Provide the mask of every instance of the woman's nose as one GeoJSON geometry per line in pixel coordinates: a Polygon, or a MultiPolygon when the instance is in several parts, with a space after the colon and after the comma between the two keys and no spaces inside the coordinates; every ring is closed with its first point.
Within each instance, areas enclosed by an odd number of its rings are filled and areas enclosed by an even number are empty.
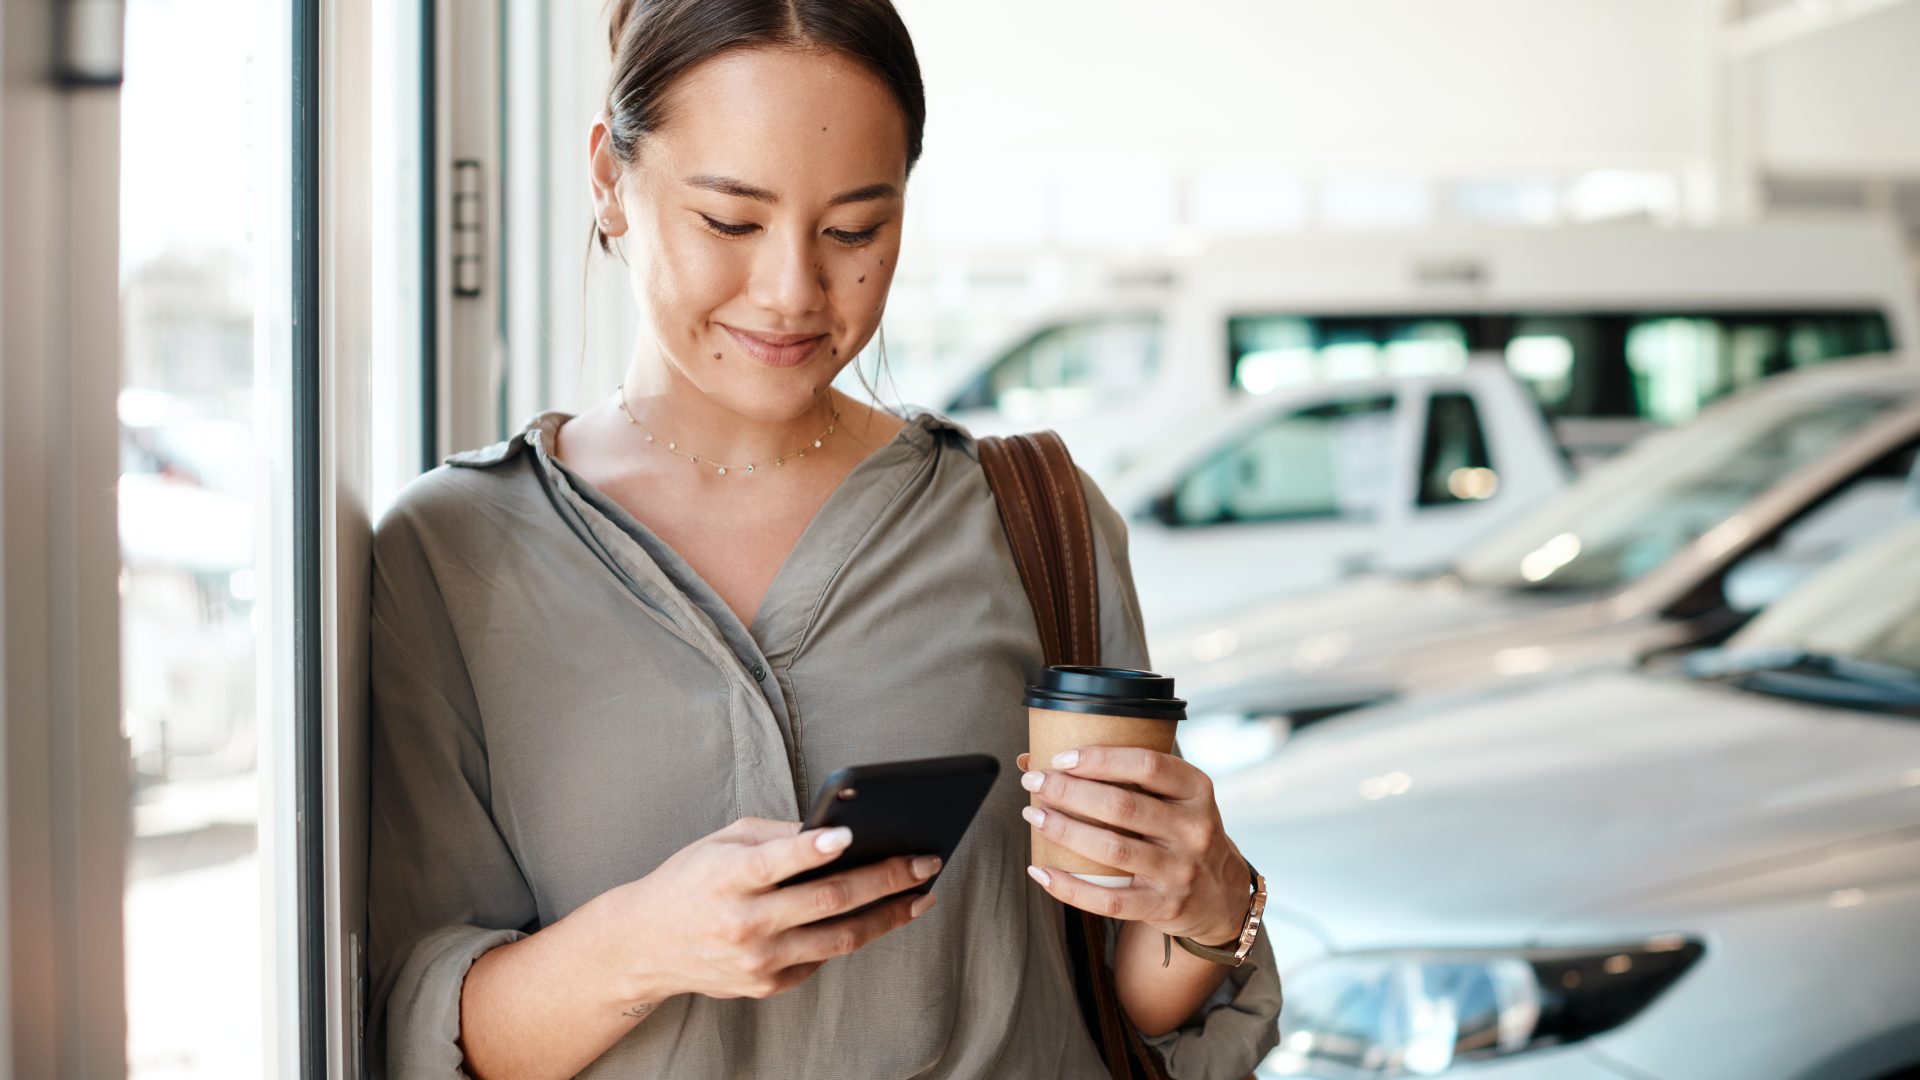
{"type": "Polygon", "coordinates": [[[747,294],[749,300],[784,317],[797,318],[816,312],[825,306],[826,288],[823,265],[808,236],[800,231],[775,230],[757,254],[747,294]]]}

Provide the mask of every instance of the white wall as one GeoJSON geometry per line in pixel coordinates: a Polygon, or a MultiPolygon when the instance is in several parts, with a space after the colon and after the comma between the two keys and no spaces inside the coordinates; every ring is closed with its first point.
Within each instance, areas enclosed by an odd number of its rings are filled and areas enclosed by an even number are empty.
{"type": "Polygon", "coordinates": [[[1842,173],[1920,177],[1920,3],[1909,1],[1768,52],[1758,60],[1761,119],[1759,152],[1762,166],[1774,172],[1830,174],[1842,173]]]}
{"type": "MultiPolygon", "coordinates": [[[[121,735],[116,413],[119,376],[120,94],[117,85],[73,89],[57,84],[53,4],[0,3],[0,270],[0,805],[0,984],[0,1077],[122,1078],[126,1070],[124,907],[130,800],[126,744],[121,735]]],[[[119,74],[118,47],[100,53],[119,74]]]]}

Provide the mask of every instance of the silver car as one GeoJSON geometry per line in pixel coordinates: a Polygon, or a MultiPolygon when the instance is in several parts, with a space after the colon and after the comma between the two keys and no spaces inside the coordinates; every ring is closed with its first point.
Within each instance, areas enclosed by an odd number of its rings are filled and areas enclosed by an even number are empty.
{"type": "Polygon", "coordinates": [[[1696,1080],[1890,1080],[1920,1075],[1920,525],[1910,525],[1836,563],[1768,610],[1726,644],[1665,670],[1600,670],[1550,684],[1447,696],[1355,713],[1298,734],[1284,752],[1216,784],[1228,830],[1270,881],[1269,925],[1287,989],[1281,1043],[1259,1075],[1337,1078],[1455,1075],[1518,1080],[1696,1080]]]}
{"type": "Polygon", "coordinates": [[[1417,578],[1365,577],[1316,594],[1288,598],[1153,638],[1155,664],[1176,678],[1196,713],[1264,715],[1298,723],[1412,693],[1545,676],[1596,666],[1622,666],[1644,655],[1722,640],[1754,612],[1820,565],[1920,509],[1914,460],[1920,447],[1920,365],[1867,360],[1781,376],[1706,410],[1687,426],[1650,437],[1593,470],[1535,511],[1485,537],[1445,572],[1417,578]]]}

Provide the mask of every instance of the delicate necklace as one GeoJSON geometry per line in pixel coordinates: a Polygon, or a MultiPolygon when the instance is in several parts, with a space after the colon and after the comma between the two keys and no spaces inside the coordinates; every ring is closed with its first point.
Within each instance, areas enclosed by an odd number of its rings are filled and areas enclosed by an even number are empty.
{"type": "MultiPolygon", "coordinates": [[[[714,467],[718,475],[727,475],[731,470],[749,474],[756,472],[756,466],[765,462],[749,462],[744,465],[730,465],[679,450],[675,441],[665,441],[665,448],[671,452],[689,459],[696,465],[704,464],[714,467]]],[[[809,449],[822,448],[822,440],[834,433],[840,414],[837,410],[832,410],[830,423],[822,434],[814,438],[809,446],[777,456],[772,460],[775,466],[783,465],[786,459],[806,456],[809,449]]],[[[628,407],[623,382],[616,386],[621,409],[630,423],[641,429],[648,443],[658,443],[654,433],[635,418],[628,407]]]]}

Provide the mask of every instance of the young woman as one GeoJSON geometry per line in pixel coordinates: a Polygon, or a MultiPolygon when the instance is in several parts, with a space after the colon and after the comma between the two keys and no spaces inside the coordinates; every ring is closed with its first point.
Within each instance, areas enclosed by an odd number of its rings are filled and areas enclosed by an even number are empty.
{"type": "MultiPolygon", "coordinates": [[[[1238,939],[1249,910],[1249,869],[1223,830],[1206,777],[1176,756],[1086,747],[1073,767],[1032,762],[1046,836],[1131,871],[1133,885],[1109,889],[1026,863],[1028,790],[1003,776],[932,897],[850,911],[924,881],[938,860],[906,857],[780,890],[773,883],[834,859],[848,837],[796,824],[819,779],[844,765],[982,751],[1014,763],[1027,741],[1022,691],[1043,666],[1034,622],[969,433],[931,411],[894,414],[847,399],[829,385],[877,331],[897,261],[907,179],[920,151],[925,102],[910,39],[888,0],[623,0],[615,14],[613,82],[589,137],[597,240],[626,261],[645,330],[619,386],[579,415],[548,410],[507,441],[457,455],[410,485],[377,527],[373,612],[370,1056],[373,1074],[397,1077],[1104,1077],[1077,1007],[1063,943],[1064,903],[1124,920],[1111,947],[1121,1004],[1178,1076],[1245,1076],[1275,1040],[1280,985],[1264,940],[1239,968],[1166,947],[1163,933],[1214,946],[1238,939]]],[[[1096,533],[1105,662],[1149,667],[1120,516],[1082,476],[1096,533]]]]}

